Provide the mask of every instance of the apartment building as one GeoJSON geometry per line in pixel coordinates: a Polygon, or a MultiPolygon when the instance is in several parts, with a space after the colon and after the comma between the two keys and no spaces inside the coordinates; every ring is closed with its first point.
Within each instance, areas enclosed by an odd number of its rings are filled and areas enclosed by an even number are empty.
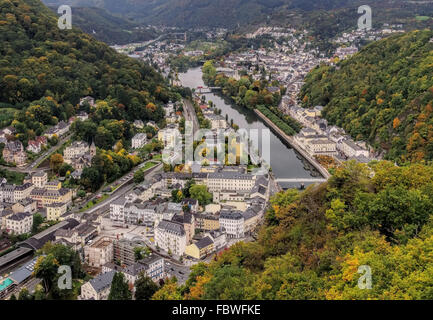
{"type": "Polygon", "coordinates": [[[165,148],[174,148],[178,143],[181,137],[181,135],[178,129],[174,127],[168,127],[166,128],[158,131],[158,140],[163,142],[165,148]]]}
{"type": "Polygon", "coordinates": [[[45,185],[48,181],[48,176],[47,172],[43,171],[39,171],[32,175],[31,179],[32,183],[35,187],[40,188],[44,187],[45,185]]]}
{"type": "Polygon", "coordinates": [[[5,228],[7,232],[7,233],[12,234],[18,235],[27,233],[31,232],[33,225],[33,218],[32,214],[23,212],[18,212],[20,213],[14,213],[10,215],[5,218],[5,228]]]}
{"type": "Polygon", "coordinates": [[[111,285],[115,272],[116,271],[109,271],[111,272],[102,273],[93,279],[87,282],[81,286],[81,294],[79,298],[81,300],[107,300],[108,298],[111,287],[111,285]]]}
{"type": "Polygon", "coordinates": [[[150,254],[150,255],[130,265],[124,267],[111,263],[105,264],[102,268],[102,272],[107,272],[114,271],[123,273],[130,286],[133,287],[136,281],[140,276],[142,274],[151,278],[155,282],[159,280],[164,278],[165,274],[164,269],[164,259],[158,255],[154,254],[150,254]]]}
{"type": "Polygon", "coordinates": [[[113,261],[114,257],[114,249],[113,242],[110,238],[106,237],[102,237],[90,245],[86,245],[84,248],[84,254],[85,260],[89,266],[98,268],[104,265],[113,261]]]}
{"type": "Polygon", "coordinates": [[[158,225],[155,231],[155,242],[158,247],[167,252],[180,256],[184,254],[186,246],[186,234],[184,228],[182,224],[166,220],[162,220],[158,225]]]}
{"type": "Polygon", "coordinates": [[[190,256],[196,259],[201,259],[212,253],[214,250],[214,243],[212,239],[208,236],[206,236],[198,241],[186,247],[185,252],[185,254],[190,256]]]}
{"type": "Polygon", "coordinates": [[[132,139],[132,148],[136,149],[139,148],[143,147],[146,143],[147,141],[147,137],[145,133],[137,133],[132,139]]]}
{"type": "Polygon", "coordinates": [[[113,242],[114,257],[114,261],[116,261],[121,264],[130,265],[135,264],[135,254],[134,249],[138,247],[146,247],[146,245],[143,241],[139,241],[123,239],[115,239],[113,242]]]}
{"type": "Polygon", "coordinates": [[[226,233],[228,238],[240,238],[244,237],[245,232],[244,231],[244,217],[241,211],[233,210],[222,210],[219,217],[220,227],[224,229],[226,233]]]}
{"type": "Polygon", "coordinates": [[[207,184],[209,192],[213,192],[225,190],[236,191],[250,191],[254,187],[255,183],[256,176],[247,174],[241,174],[233,172],[220,172],[218,173],[209,173],[208,175],[207,184]]]}
{"type": "Polygon", "coordinates": [[[66,203],[58,202],[52,202],[54,203],[47,204],[46,208],[47,218],[48,221],[54,221],[59,219],[67,210],[67,205],[66,203]]]}

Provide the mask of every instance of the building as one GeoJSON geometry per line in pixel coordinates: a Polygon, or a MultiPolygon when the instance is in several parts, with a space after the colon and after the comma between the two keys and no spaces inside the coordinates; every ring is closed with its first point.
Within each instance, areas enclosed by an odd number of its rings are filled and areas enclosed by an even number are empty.
{"type": "Polygon", "coordinates": [[[138,240],[116,239],[113,242],[114,260],[120,264],[131,265],[135,263],[135,254],[134,249],[138,247],[146,247],[146,244],[143,242],[138,240]]]}
{"type": "Polygon", "coordinates": [[[134,287],[135,282],[140,276],[142,274],[151,278],[155,282],[159,280],[164,278],[165,274],[164,269],[164,260],[161,256],[154,254],[150,254],[150,255],[130,265],[124,267],[116,265],[113,263],[109,263],[103,266],[102,271],[104,272],[108,272],[113,270],[119,272],[123,273],[130,286],[130,287],[134,287]]]}
{"type": "Polygon", "coordinates": [[[155,231],[155,242],[158,247],[167,252],[180,256],[184,254],[186,246],[186,234],[183,225],[179,223],[165,220],[162,220],[158,225],[155,231]]]}
{"type": "Polygon", "coordinates": [[[88,143],[83,141],[74,141],[70,146],[66,147],[64,151],[63,152],[63,159],[64,159],[66,163],[71,164],[73,163],[74,159],[80,158],[84,156],[89,155],[94,156],[96,153],[96,148],[93,142],[92,145],[92,150],[90,147],[88,143]]]}
{"type": "Polygon", "coordinates": [[[220,227],[224,229],[226,233],[228,238],[240,238],[244,237],[244,217],[241,211],[233,210],[222,210],[219,217],[220,227]]]}
{"type": "Polygon", "coordinates": [[[361,157],[359,156],[369,157],[369,154],[368,150],[363,148],[356,143],[351,139],[347,139],[345,140],[340,143],[339,148],[344,154],[346,156],[349,158],[354,157],[361,157]]]}
{"type": "Polygon", "coordinates": [[[43,171],[39,171],[32,175],[31,179],[33,184],[38,188],[43,188],[48,181],[48,176],[47,172],[43,171]]]}
{"type": "Polygon", "coordinates": [[[214,251],[214,242],[208,235],[200,240],[186,247],[185,252],[185,254],[190,256],[196,259],[200,259],[204,258],[208,255],[214,251]]]}
{"type": "Polygon", "coordinates": [[[328,139],[324,138],[325,139],[319,139],[307,140],[304,145],[307,152],[311,155],[318,156],[322,155],[323,156],[332,156],[330,157],[337,155],[336,144],[336,143],[328,139]]]}
{"type": "Polygon", "coordinates": [[[5,224],[6,232],[10,234],[18,235],[28,233],[30,233],[32,229],[33,225],[33,218],[32,214],[23,212],[18,212],[20,213],[14,213],[10,215],[5,218],[5,224]]]}
{"type": "Polygon", "coordinates": [[[60,183],[47,183],[45,188],[35,188],[31,191],[30,196],[33,200],[37,201],[38,208],[42,208],[47,206],[49,204],[58,202],[63,203],[69,204],[72,200],[72,189],[62,188],[60,183]]]}
{"type": "Polygon", "coordinates": [[[226,119],[223,116],[214,114],[209,114],[204,117],[206,118],[210,121],[211,125],[211,130],[226,129],[228,126],[226,119]]]}
{"type": "Polygon", "coordinates": [[[59,219],[60,217],[61,216],[66,213],[67,209],[67,205],[66,203],[58,202],[53,202],[55,203],[51,203],[46,206],[47,220],[50,221],[54,221],[59,219]]]}
{"type": "Polygon", "coordinates": [[[92,224],[85,222],[87,223],[81,223],[73,228],[71,229],[60,229],[55,232],[55,241],[60,242],[67,244],[72,248],[77,251],[81,250],[87,243],[98,235],[98,231],[96,227],[92,224]]]}
{"type": "Polygon", "coordinates": [[[37,208],[37,202],[32,199],[27,197],[17,202],[12,205],[12,209],[15,213],[20,212],[25,212],[32,213],[36,212],[37,208]]]}
{"type": "Polygon", "coordinates": [[[165,148],[172,148],[174,149],[181,137],[181,135],[178,129],[173,127],[169,128],[169,127],[158,131],[158,140],[162,142],[163,142],[165,148]]]}
{"type": "Polygon", "coordinates": [[[233,172],[221,172],[217,173],[209,173],[207,181],[209,192],[213,192],[225,190],[236,191],[250,191],[254,187],[255,183],[256,176],[247,174],[241,174],[233,172]]]}
{"type": "Polygon", "coordinates": [[[111,287],[111,285],[115,272],[116,271],[112,271],[100,274],[96,277],[81,286],[81,291],[80,300],[107,300],[108,298],[111,287]]]}
{"type": "Polygon", "coordinates": [[[24,150],[24,148],[21,142],[22,141],[17,140],[15,141],[10,141],[6,143],[2,153],[3,157],[4,160],[9,163],[14,163],[18,166],[24,165],[25,164],[27,160],[27,156],[24,150]]]}
{"type": "Polygon", "coordinates": [[[197,214],[195,215],[196,221],[196,228],[202,230],[207,231],[211,231],[220,229],[220,225],[219,218],[217,215],[207,214],[197,214]]]}
{"type": "Polygon", "coordinates": [[[113,241],[107,237],[102,237],[90,245],[86,245],[84,248],[84,254],[85,260],[89,266],[94,267],[101,267],[106,264],[112,262],[114,258],[114,250],[113,241]]]}
{"type": "Polygon", "coordinates": [[[41,152],[42,148],[43,147],[47,145],[47,137],[45,136],[38,136],[33,140],[29,140],[28,142],[27,151],[29,151],[37,154],[41,152]]]}
{"type": "Polygon", "coordinates": [[[147,141],[147,137],[145,133],[137,133],[132,139],[132,148],[136,149],[139,148],[143,147],[146,143],[147,141]]]}
{"type": "Polygon", "coordinates": [[[124,223],[125,221],[125,214],[124,216],[125,205],[127,201],[125,197],[120,197],[114,201],[110,203],[110,219],[113,221],[124,223]]]}

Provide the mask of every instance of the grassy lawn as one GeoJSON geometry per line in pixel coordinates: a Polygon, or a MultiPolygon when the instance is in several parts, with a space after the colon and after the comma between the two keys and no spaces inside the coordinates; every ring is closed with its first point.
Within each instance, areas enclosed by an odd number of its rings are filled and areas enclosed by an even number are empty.
{"type": "Polygon", "coordinates": [[[80,208],[80,212],[83,212],[89,209],[90,209],[99,203],[103,201],[109,197],[109,194],[104,194],[98,199],[94,199],[86,204],[81,210],[80,208]]]}
{"type": "Polygon", "coordinates": [[[147,162],[142,168],[143,172],[145,170],[147,170],[157,165],[158,165],[158,163],[152,162],[147,162]]]}
{"type": "Polygon", "coordinates": [[[154,156],[152,160],[161,161],[162,161],[162,154],[158,154],[154,156]]]}

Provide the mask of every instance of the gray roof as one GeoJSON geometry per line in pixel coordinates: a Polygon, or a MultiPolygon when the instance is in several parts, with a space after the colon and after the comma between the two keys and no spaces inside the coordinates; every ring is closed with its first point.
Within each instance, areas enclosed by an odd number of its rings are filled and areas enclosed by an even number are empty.
{"type": "Polygon", "coordinates": [[[101,292],[101,291],[110,287],[115,273],[117,272],[113,270],[102,274],[100,274],[95,278],[89,281],[91,285],[94,289],[97,292],[101,292]]]}
{"type": "Polygon", "coordinates": [[[205,248],[212,244],[213,244],[213,240],[209,237],[207,236],[203,238],[195,243],[196,246],[200,249],[205,248]]]}
{"type": "Polygon", "coordinates": [[[165,220],[162,220],[158,225],[157,229],[161,229],[167,232],[173,233],[181,236],[185,235],[185,231],[183,225],[176,222],[169,221],[165,220]]]}
{"type": "Polygon", "coordinates": [[[235,210],[222,210],[220,214],[220,219],[224,219],[237,220],[243,219],[243,216],[241,211],[235,210]]]}
{"type": "Polygon", "coordinates": [[[227,179],[246,180],[252,180],[254,176],[253,175],[245,174],[240,174],[235,172],[231,172],[225,171],[224,172],[214,173],[210,173],[208,176],[209,179],[227,179]]]}
{"type": "Polygon", "coordinates": [[[32,216],[30,213],[20,212],[18,212],[8,217],[7,219],[16,221],[20,221],[32,216]]]}
{"type": "Polygon", "coordinates": [[[39,257],[36,257],[27,263],[23,266],[11,273],[12,274],[8,277],[12,280],[18,284],[22,283],[25,280],[31,276],[34,270],[35,265],[39,257]]]}

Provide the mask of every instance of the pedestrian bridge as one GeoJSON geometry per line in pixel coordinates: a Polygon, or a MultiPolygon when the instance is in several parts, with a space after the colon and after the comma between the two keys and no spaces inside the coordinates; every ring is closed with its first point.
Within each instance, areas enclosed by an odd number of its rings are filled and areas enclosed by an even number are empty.
{"type": "Polygon", "coordinates": [[[281,183],[281,182],[286,183],[322,183],[327,181],[326,179],[322,178],[293,178],[287,179],[281,178],[283,179],[276,179],[276,182],[281,183]]]}

